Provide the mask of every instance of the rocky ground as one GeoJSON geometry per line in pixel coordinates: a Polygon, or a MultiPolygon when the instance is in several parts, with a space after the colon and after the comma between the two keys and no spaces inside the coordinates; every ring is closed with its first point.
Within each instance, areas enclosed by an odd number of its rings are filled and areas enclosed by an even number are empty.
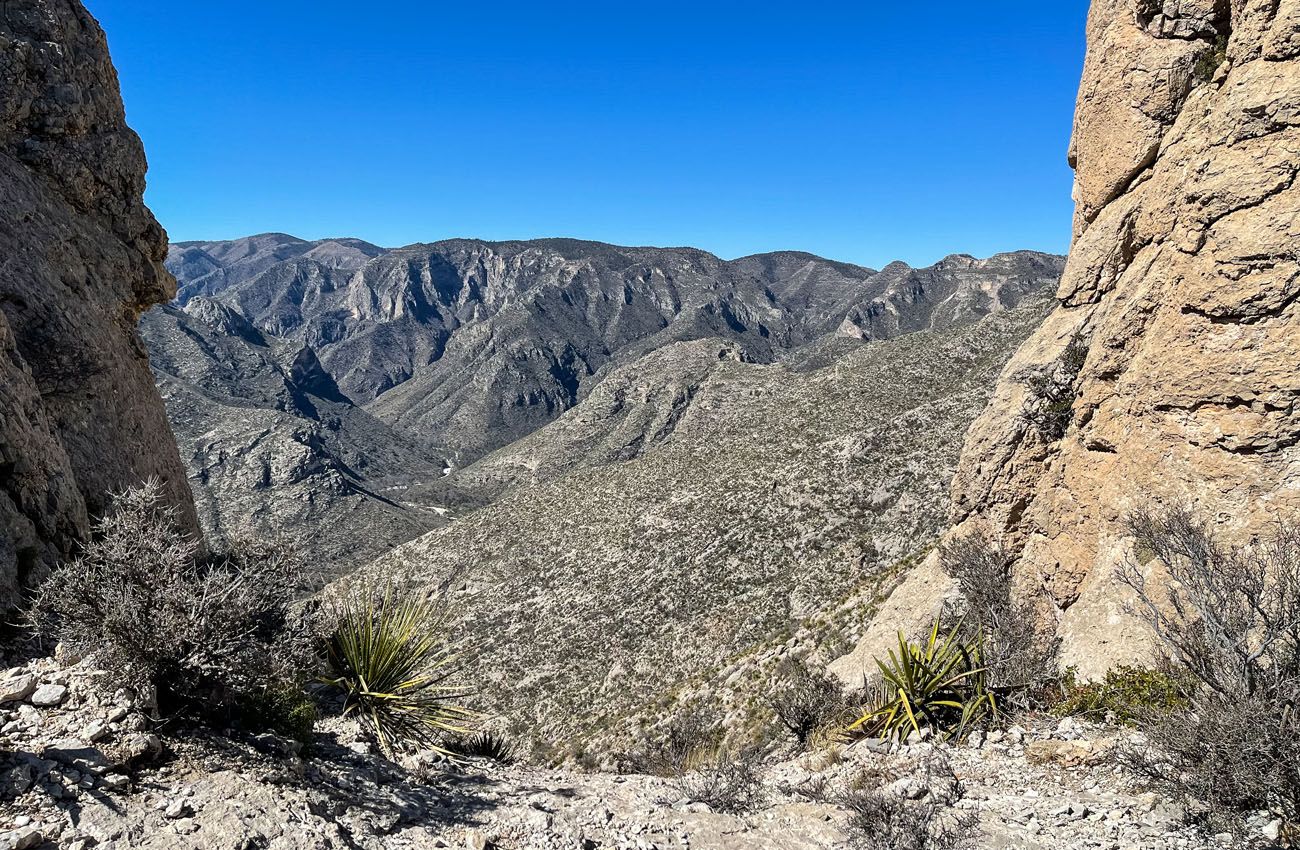
{"type": "Polygon", "coordinates": [[[459,765],[428,756],[393,764],[375,755],[350,723],[334,717],[321,722],[310,751],[275,735],[175,731],[159,735],[124,692],[102,693],[102,676],[86,661],[66,668],[47,658],[11,668],[0,680],[0,848],[236,848],[501,848],[708,848],[740,850],[852,847],[854,837],[842,796],[872,775],[890,774],[883,793],[915,801],[935,801],[951,814],[974,813],[979,821],[977,847],[1004,850],[1088,849],[1155,850],[1220,846],[1229,839],[1204,837],[1182,824],[1181,807],[1145,791],[1115,765],[1112,755],[1130,734],[1063,720],[1032,721],[955,746],[922,742],[893,747],[877,740],[772,754],[762,767],[758,805],[741,815],[712,810],[673,779],[470,761],[459,765]]]}

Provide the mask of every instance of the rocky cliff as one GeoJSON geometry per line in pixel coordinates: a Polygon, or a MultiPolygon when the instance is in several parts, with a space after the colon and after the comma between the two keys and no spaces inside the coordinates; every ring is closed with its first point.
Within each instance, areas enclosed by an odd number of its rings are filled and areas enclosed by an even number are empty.
{"type": "Polygon", "coordinates": [[[31,575],[68,556],[110,494],[149,476],[161,476],[191,529],[197,527],[186,479],[134,324],[144,308],[173,296],[175,282],[163,267],[166,237],[143,203],[145,161],[140,141],[127,126],[103,31],[76,0],[35,0],[0,4],[0,604],[8,604],[31,575]]]}
{"type": "MultiPolygon", "coordinates": [[[[1300,2],[1285,0],[1094,0],[1088,22],[1088,48],[1070,153],[1076,176],[1075,240],[1058,293],[1059,307],[1007,365],[991,403],[969,434],[953,488],[955,535],[986,531],[1018,556],[1017,581],[1024,592],[1041,598],[1063,640],[1063,662],[1090,676],[1144,653],[1144,633],[1129,616],[1112,572],[1131,549],[1122,527],[1125,513],[1150,503],[1190,504],[1226,535],[1244,540],[1275,519],[1300,515],[1300,191],[1300,2]],[[1035,397],[1033,374],[1047,374],[1062,391],[1056,400],[1035,397]],[[1054,423],[1042,428],[1041,411],[1055,405],[1054,423]]],[[[847,677],[860,668],[893,628],[931,610],[949,589],[932,561],[903,585],[875,633],[837,668],[847,677]]]]}

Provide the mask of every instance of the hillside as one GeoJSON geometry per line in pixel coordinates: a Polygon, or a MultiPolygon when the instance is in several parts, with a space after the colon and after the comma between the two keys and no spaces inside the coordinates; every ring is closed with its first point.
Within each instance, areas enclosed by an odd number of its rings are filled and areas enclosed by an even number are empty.
{"type": "Polygon", "coordinates": [[[388,251],[356,240],[307,241],[273,234],[222,243],[174,245],[168,263],[180,280],[177,305],[149,314],[141,326],[208,532],[216,541],[246,531],[285,535],[323,549],[326,575],[337,575],[522,483],[536,483],[573,468],[629,459],[669,435],[716,358],[700,352],[719,345],[728,358],[758,364],[780,361],[797,370],[825,365],[869,342],[919,330],[965,326],[1055,283],[1060,258],[1025,251],[981,260],[959,255],[923,270],[896,263],[880,273],[803,254],[779,253],[726,262],[696,250],[626,248],[572,240],[494,243],[460,240],[388,251]],[[542,442],[533,436],[577,405],[589,412],[569,418],[542,442]],[[580,422],[595,415],[597,432],[584,432],[580,422]]]}
{"type": "Polygon", "coordinates": [[[167,305],[145,315],[140,329],[150,348],[150,362],[184,460],[189,467],[199,515],[210,542],[218,545],[249,536],[279,537],[308,556],[322,582],[446,522],[436,507],[405,502],[403,495],[413,487],[443,478],[442,466],[343,396],[309,349],[262,333],[231,308],[198,296],[183,309],[167,305]]]}
{"type": "Polygon", "coordinates": [[[717,671],[731,656],[795,631],[806,618],[864,586],[872,587],[893,563],[934,541],[947,517],[947,489],[966,427],[987,401],[990,384],[1008,354],[1033,330],[1049,306],[1043,292],[1015,308],[962,327],[912,333],[879,343],[860,343],[817,369],[745,362],[736,343],[719,339],[673,344],[614,371],[583,402],[528,438],[487,457],[456,475],[466,488],[501,494],[494,503],[395,551],[376,566],[446,595],[473,679],[482,683],[483,697],[524,738],[557,742],[585,737],[676,691],[691,677],[717,671]]]}

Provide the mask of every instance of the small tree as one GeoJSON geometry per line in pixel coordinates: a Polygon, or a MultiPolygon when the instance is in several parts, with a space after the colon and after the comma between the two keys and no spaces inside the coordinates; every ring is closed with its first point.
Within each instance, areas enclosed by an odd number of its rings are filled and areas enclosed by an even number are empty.
{"type": "Polygon", "coordinates": [[[308,631],[290,612],[302,573],[300,562],[284,547],[249,543],[220,556],[202,556],[199,543],[179,532],[174,510],[166,505],[160,483],[152,480],[117,497],[110,511],[95,527],[93,539],[77,559],[55,571],[38,590],[28,616],[39,632],[94,658],[118,686],[156,694],[159,712],[206,715],[227,714],[241,699],[298,680],[311,663],[308,631]]]}
{"type": "Polygon", "coordinates": [[[1153,747],[1130,756],[1130,765],[1181,793],[1204,802],[1218,825],[1239,826],[1243,812],[1266,808],[1293,827],[1300,822],[1300,644],[1300,527],[1281,521],[1253,544],[1225,547],[1188,509],[1142,510],[1128,519],[1128,528],[1135,541],[1135,557],[1124,564],[1119,575],[1137,598],[1136,611],[1148,621],[1173,661],[1186,671],[1191,683],[1186,688],[1192,711],[1158,716],[1144,723],[1153,747]],[[1153,582],[1143,566],[1156,558],[1169,574],[1153,582]]]}

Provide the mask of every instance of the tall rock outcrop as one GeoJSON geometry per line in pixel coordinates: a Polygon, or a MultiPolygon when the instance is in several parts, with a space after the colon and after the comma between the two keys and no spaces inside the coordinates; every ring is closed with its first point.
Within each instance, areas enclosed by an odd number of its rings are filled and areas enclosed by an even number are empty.
{"type": "Polygon", "coordinates": [[[70,554],[87,533],[89,519],[104,508],[109,494],[151,476],[161,476],[188,527],[198,530],[186,479],[135,325],[143,309],[174,296],[175,282],[164,266],[166,236],[143,202],[145,160],[140,140],[126,125],[117,81],[102,29],[76,0],[26,0],[0,4],[0,605],[14,602],[18,589],[37,572],[70,554]]]}
{"type": "MultiPolygon", "coordinates": [[[[1088,22],[1088,48],[1069,156],[1076,171],[1075,241],[1058,293],[1059,307],[1006,367],[989,409],[971,427],[953,488],[955,535],[985,531],[1018,556],[1017,581],[1023,592],[1047,600],[1063,642],[1063,661],[1089,676],[1144,654],[1145,633],[1129,616],[1113,570],[1131,549],[1122,527],[1125,514],[1149,502],[1191,505],[1229,537],[1245,541],[1279,516],[1300,517],[1300,186],[1300,1],[1286,0],[1094,0],[1088,22]],[[1047,371],[1065,391],[1056,426],[1036,427],[1027,413],[1045,405],[1032,397],[1030,375],[1047,371]]],[[[932,560],[901,587],[857,652],[837,664],[838,673],[851,678],[895,627],[932,611],[950,587],[932,560]]]]}

